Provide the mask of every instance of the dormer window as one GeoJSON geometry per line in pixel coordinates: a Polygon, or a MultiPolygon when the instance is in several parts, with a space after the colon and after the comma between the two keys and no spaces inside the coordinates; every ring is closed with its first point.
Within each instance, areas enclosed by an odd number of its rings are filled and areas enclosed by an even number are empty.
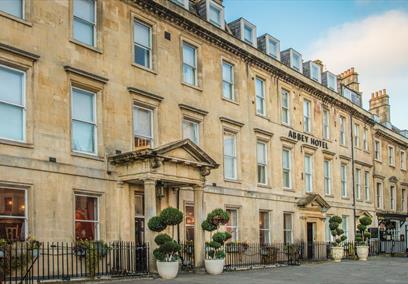
{"type": "Polygon", "coordinates": [[[253,44],[253,30],[250,26],[246,25],[244,25],[244,41],[245,41],[250,44],[253,44]]]}
{"type": "Polygon", "coordinates": [[[234,36],[247,43],[255,47],[257,47],[256,34],[256,26],[252,24],[243,18],[240,18],[236,20],[228,24],[228,25],[234,36]]]}
{"type": "Polygon", "coordinates": [[[303,66],[302,55],[298,52],[291,48],[290,47],[289,49],[282,51],[280,55],[281,59],[282,62],[287,66],[301,73],[303,73],[303,66]]]}
{"type": "Polygon", "coordinates": [[[216,3],[212,1],[210,1],[208,7],[207,20],[213,24],[221,28],[223,28],[224,24],[223,7],[219,5],[216,3]]]}
{"type": "Polygon", "coordinates": [[[185,9],[189,9],[189,0],[171,0],[172,2],[177,4],[185,8],[185,9]]]}
{"type": "Polygon", "coordinates": [[[263,36],[258,37],[258,48],[268,55],[274,58],[275,59],[280,60],[280,41],[277,39],[268,34],[261,35],[263,36]]]}
{"type": "Polygon", "coordinates": [[[291,55],[291,65],[290,67],[300,72],[302,72],[302,60],[301,55],[295,52],[292,52],[291,55]]]}
{"type": "Polygon", "coordinates": [[[268,55],[269,55],[276,59],[279,59],[280,48],[280,44],[279,41],[273,40],[274,39],[269,39],[268,42],[267,51],[268,55]]]}
{"type": "Polygon", "coordinates": [[[326,72],[327,80],[327,87],[332,90],[337,91],[337,79],[336,75],[333,74],[329,72],[326,72]]]}
{"type": "Polygon", "coordinates": [[[321,70],[319,65],[313,62],[311,64],[311,79],[320,83],[321,81],[321,70]]]}

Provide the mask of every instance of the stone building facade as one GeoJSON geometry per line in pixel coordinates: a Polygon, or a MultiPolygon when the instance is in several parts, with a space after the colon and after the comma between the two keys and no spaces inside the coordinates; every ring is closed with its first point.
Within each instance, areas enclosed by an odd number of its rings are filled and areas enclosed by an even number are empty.
{"type": "MultiPolygon", "coordinates": [[[[389,118],[380,120],[390,105],[373,96],[370,112],[362,108],[357,73],[352,68],[337,76],[323,69],[321,61],[311,61],[304,64],[300,53],[292,49],[280,53],[278,40],[270,35],[257,39],[256,26],[241,18],[229,25],[224,21],[222,1],[146,0],[106,1],[97,0],[49,1],[15,0],[16,6],[0,4],[0,99],[0,238],[25,239],[30,233],[40,240],[69,241],[81,238],[111,240],[152,241],[153,236],[145,227],[145,221],[167,206],[177,207],[185,212],[185,220],[177,230],[180,241],[190,240],[203,245],[205,236],[199,225],[210,210],[220,207],[227,209],[232,219],[227,227],[236,241],[259,242],[328,241],[327,220],[330,215],[342,215],[344,228],[349,239],[353,239],[356,219],[363,214],[374,216],[374,227],[379,226],[377,215],[398,214],[401,221],[407,213],[407,191],[406,157],[400,161],[408,146],[408,138],[390,124],[389,118]],[[384,161],[389,144],[395,148],[395,164],[390,166],[384,161]],[[390,184],[395,184],[395,207],[388,209],[390,184]],[[375,159],[377,140],[381,143],[382,159],[375,159]],[[376,188],[378,183],[382,184],[382,205],[376,188]],[[266,40],[260,50],[256,43],[266,40]]],[[[195,245],[196,266],[203,262],[203,246],[195,245]]]]}

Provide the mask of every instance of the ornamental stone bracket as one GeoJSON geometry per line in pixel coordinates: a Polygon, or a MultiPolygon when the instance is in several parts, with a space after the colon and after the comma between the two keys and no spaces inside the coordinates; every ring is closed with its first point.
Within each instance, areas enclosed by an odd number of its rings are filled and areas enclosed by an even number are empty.
{"type": "Polygon", "coordinates": [[[109,162],[115,169],[118,174],[119,179],[126,182],[140,182],[146,179],[160,180],[169,183],[180,185],[202,185],[205,178],[210,174],[212,169],[216,169],[219,165],[203,150],[189,139],[178,140],[155,148],[147,148],[115,155],[109,157],[109,162]]]}

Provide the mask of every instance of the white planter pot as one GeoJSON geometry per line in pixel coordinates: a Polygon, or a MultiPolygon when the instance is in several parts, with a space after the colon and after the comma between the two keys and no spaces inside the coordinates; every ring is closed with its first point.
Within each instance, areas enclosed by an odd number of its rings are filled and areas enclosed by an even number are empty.
{"type": "Polygon", "coordinates": [[[225,259],[217,259],[213,260],[205,260],[205,268],[207,272],[208,273],[212,275],[218,275],[222,273],[223,271],[224,265],[225,263],[225,259]]]}
{"type": "Polygon", "coordinates": [[[179,263],[178,261],[172,262],[162,262],[156,261],[158,272],[161,278],[166,279],[173,279],[177,277],[179,267],[179,263]]]}
{"type": "Polygon", "coordinates": [[[335,262],[341,262],[341,260],[343,256],[343,247],[341,246],[339,247],[332,247],[331,249],[331,253],[332,257],[335,262]]]}
{"type": "Polygon", "coordinates": [[[357,254],[359,258],[359,260],[363,261],[367,261],[368,258],[369,248],[368,246],[356,246],[357,252],[357,254]]]}

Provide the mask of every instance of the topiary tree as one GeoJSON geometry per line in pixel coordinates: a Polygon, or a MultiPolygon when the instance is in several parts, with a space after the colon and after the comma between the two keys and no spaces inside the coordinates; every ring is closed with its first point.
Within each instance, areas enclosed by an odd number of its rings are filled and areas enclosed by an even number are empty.
{"type": "Polygon", "coordinates": [[[356,241],[358,245],[368,245],[368,241],[370,238],[372,233],[368,232],[368,227],[372,224],[372,220],[371,218],[367,216],[362,216],[364,217],[359,218],[359,223],[357,227],[360,233],[359,235],[356,235],[355,240],[356,241]]]}
{"type": "Polygon", "coordinates": [[[339,246],[348,238],[342,234],[344,234],[344,230],[340,228],[339,227],[342,222],[342,218],[338,216],[331,216],[329,220],[329,227],[331,231],[331,235],[333,236],[335,240],[334,241],[333,246],[339,246]]]}
{"type": "Polygon", "coordinates": [[[203,230],[210,232],[212,241],[206,242],[207,258],[210,259],[221,259],[225,258],[224,245],[226,241],[232,237],[229,232],[220,232],[219,227],[228,223],[229,219],[228,213],[222,209],[219,208],[214,210],[207,215],[207,219],[202,222],[201,226],[203,230]],[[218,231],[213,234],[211,234],[215,231],[218,231]]]}
{"type": "Polygon", "coordinates": [[[175,208],[170,207],[165,209],[157,216],[151,218],[148,222],[148,228],[152,231],[157,232],[161,232],[167,228],[167,226],[171,226],[171,232],[172,236],[164,233],[159,234],[155,237],[154,241],[159,247],[154,250],[153,254],[158,261],[167,262],[172,262],[178,260],[179,256],[178,254],[182,247],[174,240],[174,226],[180,224],[183,220],[183,213],[175,208]]]}

